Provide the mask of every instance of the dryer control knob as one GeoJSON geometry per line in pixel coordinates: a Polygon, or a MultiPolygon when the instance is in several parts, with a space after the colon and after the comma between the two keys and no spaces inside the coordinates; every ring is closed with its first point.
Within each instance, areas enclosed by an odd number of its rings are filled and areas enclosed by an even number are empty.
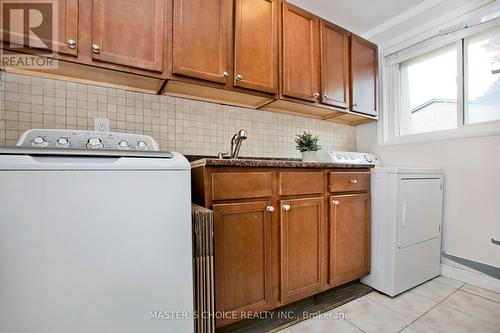
{"type": "Polygon", "coordinates": [[[122,150],[126,150],[129,149],[129,145],[128,144],[125,140],[121,140],[118,144],[118,149],[122,150]]]}
{"type": "Polygon", "coordinates": [[[137,149],[140,150],[147,150],[148,148],[148,146],[146,142],[144,141],[139,141],[137,144],[137,149]]]}
{"type": "Polygon", "coordinates": [[[37,147],[45,147],[49,144],[48,143],[45,138],[41,137],[35,137],[32,141],[32,146],[37,147]]]}
{"type": "Polygon", "coordinates": [[[64,138],[59,138],[56,143],[56,146],[62,148],[68,148],[70,145],[70,143],[68,139],[64,138]]]}
{"type": "Polygon", "coordinates": [[[89,139],[87,145],[85,146],[89,149],[102,149],[103,147],[102,140],[96,137],[93,137],[89,139]]]}

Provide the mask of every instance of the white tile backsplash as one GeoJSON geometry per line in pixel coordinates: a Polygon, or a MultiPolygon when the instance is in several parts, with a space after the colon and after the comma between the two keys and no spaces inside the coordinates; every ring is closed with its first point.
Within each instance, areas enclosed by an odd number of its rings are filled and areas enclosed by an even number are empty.
{"type": "Polygon", "coordinates": [[[159,143],[162,150],[171,150],[193,155],[216,155],[219,151],[229,152],[231,136],[242,128],[247,130],[248,138],[242,145],[240,156],[277,157],[298,157],[294,142],[295,134],[307,130],[319,136],[321,147],[331,150],[354,150],[356,145],[356,128],[352,126],[285,114],[243,108],[179,98],[139,93],[122,90],[8,73],[3,73],[0,85],[0,146],[13,146],[23,132],[30,128],[48,128],[93,130],[95,117],[110,119],[110,131],[134,133],[142,133],[153,136],[159,143]]]}

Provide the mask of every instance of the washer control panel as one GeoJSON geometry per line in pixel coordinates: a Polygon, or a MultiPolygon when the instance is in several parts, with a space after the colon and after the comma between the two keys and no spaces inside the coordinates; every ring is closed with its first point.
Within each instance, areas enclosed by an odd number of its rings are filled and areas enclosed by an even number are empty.
{"type": "Polygon", "coordinates": [[[128,150],[151,151],[159,151],[159,147],[156,141],[151,137],[146,135],[121,133],[72,130],[43,129],[32,129],[25,132],[19,140],[16,146],[42,148],[88,149],[91,150],[128,150]]]}
{"type": "Polygon", "coordinates": [[[322,159],[324,161],[342,164],[342,163],[353,164],[372,164],[376,166],[380,166],[380,162],[377,156],[372,154],[357,152],[333,151],[329,151],[323,154],[322,159]]]}

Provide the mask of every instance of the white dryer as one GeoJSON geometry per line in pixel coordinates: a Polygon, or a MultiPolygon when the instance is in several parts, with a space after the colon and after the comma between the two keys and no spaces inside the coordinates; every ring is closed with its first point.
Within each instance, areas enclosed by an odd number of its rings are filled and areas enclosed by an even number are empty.
{"type": "Polygon", "coordinates": [[[360,281],[365,284],[390,296],[394,296],[435,277],[440,274],[441,237],[443,191],[443,171],[436,169],[423,169],[376,167],[372,169],[371,186],[372,201],[371,248],[371,273],[360,281]]]}
{"type": "Polygon", "coordinates": [[[51,333],[119,332],[124,333],[194,332],[194,325],[192,316],[193,306],[190,165],[182,154],[157,151],[157,144],[151,137],[134,134],[55,130],[29,130],[21,139],[18,148],[0,148],[0,332],[51,333]]]}

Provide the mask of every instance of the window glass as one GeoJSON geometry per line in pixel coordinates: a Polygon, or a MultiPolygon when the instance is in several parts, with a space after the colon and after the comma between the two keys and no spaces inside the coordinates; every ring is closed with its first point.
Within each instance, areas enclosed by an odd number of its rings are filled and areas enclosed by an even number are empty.
{"type": "Polygon", "coordinates": [[[401,112],[400,135],[412,134],[449,129],[457,127],[457,44],[453,44],[400,63],[400,99],[401,112]]]}
{"type": "Polygon", "coordinates": [[[500,27],[497,27],[466,39],[466,81],[466,88],[465,123],[475,123],[496,120],[500,119],[500,27]]]}

